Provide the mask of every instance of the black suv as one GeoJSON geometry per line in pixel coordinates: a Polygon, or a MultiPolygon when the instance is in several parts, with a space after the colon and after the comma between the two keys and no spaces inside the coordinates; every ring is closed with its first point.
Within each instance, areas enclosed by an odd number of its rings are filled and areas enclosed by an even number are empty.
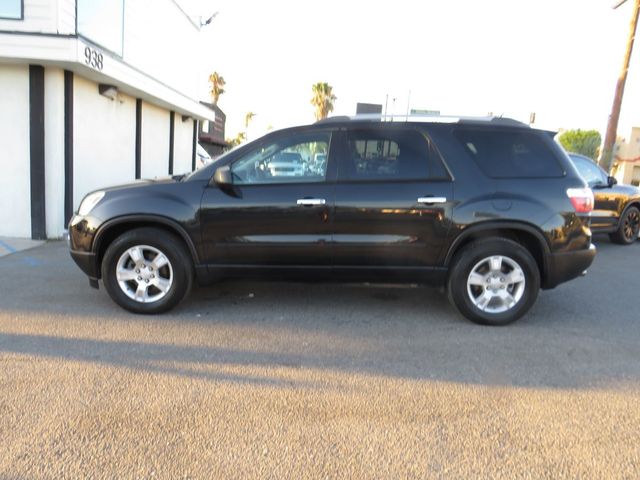
{"type": "Polygon", "coordinates": [[[471,119],[436,117],[375,117],[336,117],[313,124],[274,132],[229,152],[211,164],[192,174],[105,189],[87,195],[69,225],[72,257],[97,288],[100,277],[113,300],[125,309],[142,314],[168,311],[188,294],[194,278],[202,285],[227,276],[268,276],[274,278],[427,283],[446,287],[451,302],[465,317],[482,324],[505,324],[522,316],[534,304],[540,288],[550,288],[581,275],[595,258],[588,218],[593,207],[593,194],[560,147],[547,134],[510,119],[497,118],[471,119]],[[290,152],[302,158],[301,168],[280,169],[272,167],[290,152]]]}
{"type": "Polygon", "coordinates": [[[611,241],[624,245],[629,245],[636,241],[640,233],[640,188],[630,185],[618,184],[615,177],[610,176],[591,159],[582,155],[574,153],[567,153],[583,178],[592,190],[594,194],[594,209],[592,213],[591,226],[593,233],[608,233],[611,241]]]}

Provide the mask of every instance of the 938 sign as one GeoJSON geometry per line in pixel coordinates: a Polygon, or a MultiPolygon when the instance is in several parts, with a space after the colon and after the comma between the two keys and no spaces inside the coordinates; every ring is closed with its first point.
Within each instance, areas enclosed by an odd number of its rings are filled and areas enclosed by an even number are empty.
{"type": "Polygon", "coordinates": [[[103,58],[104,60],[103,54],[96,50],[88,46],[87,45],[84,49],[85,64],[89,66],[98,70],[103,70],[103,58]]]}

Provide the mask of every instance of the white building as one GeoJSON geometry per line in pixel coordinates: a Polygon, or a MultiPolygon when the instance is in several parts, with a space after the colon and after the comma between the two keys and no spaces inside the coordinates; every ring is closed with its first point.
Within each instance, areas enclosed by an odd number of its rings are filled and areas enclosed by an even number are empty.
{"type": "Polygon", "coordinates": [[[198,121],[216,121],[214,112],[197,101],[200,27],[172,0],[0,0],[0,236],[29,237],[36,239],[61,237],[73,211],[87,192],[104,186],[192,170],[195,166],[195,147],[198,121]]]}
{"type": "Polygon", "coordinates": [[[628,141],[624,140],[618,142],[615,157],[615,162],[618,166],[615,175],[619,182],[640,186],[640,127],[633,127],[628,141]]]}

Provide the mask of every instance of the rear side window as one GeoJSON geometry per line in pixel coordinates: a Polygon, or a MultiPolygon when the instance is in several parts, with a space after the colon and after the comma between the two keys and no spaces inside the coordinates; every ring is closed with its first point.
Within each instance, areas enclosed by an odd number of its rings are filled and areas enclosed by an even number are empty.
{"type": "Polygon", "coordinates": [[[606,174],[592,161],[569,153],[569,155],[581,176],[588,184],[591,187],[598,185],[606,185],[607,181],[606,174]]]}
{"type": "Polygon", "coordinates": [[[434,176],[445,177],[444,168],[435,166],[433,156],[437,154],[427,138],[418,131],[410,129],[374,129],[356,129],[348,131],[346,135],[347,145],[346,157],[340,159],[339,168],[341,179],[360,181],[373,180],[403,180],[426,179],[434,176]]]}
{"type": "Polygon", "coordinates": [[[551,148],[534,132],[528,131],[493,129],[460,128],[455,130],[454,135],[486,175],[493,178],[524,178],[557,177],[563,176],[564,172],[551,148]]]}

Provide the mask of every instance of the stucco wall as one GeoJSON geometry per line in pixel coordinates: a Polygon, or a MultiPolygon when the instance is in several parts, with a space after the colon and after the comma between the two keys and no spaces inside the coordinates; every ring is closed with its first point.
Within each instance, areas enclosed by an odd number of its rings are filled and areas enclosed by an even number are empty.
{"type": "Polygon", "coordinates": [[[115,101],[98,94],[98,85],[76,75],[74,81],[74,206],[76,210],[79,203],[88,192],[102,187],[131,182],[135,177],[135,147],[136,99],[120,94],[115,101]]]}
{"type": "Polygon", "coordinates": [[[142,131],[141,154],[141,178],[148,178],[168,176],[169,150],[170,115],[168,111],[145,102],[142,103],[142,131]]]}
{"type": "Polygon", "coordinates": [[[0,65],[0,205],[0,236],[31,237],[30,166],[29,129],[29,67],[25,65],[16,66],[0,65]]]}
{"type": "Polygon", "coordinates": [[[190,119],[183,121],[180,115],[176,115],[175,124],[175,137],[174,141],[175,145],[174,152],[174,173],[179,174],[189,172],[192,170],[192,150],[193,130],[194,120],[190,119]]]}
{"type": "Polygon", "coordinates": [[[64,157],[64,71],[58,68],[49,67],[45,69],[45,188],[46,214],[46,232],[48,238],[57,238],[61,237],[66,227],[64,223],[64,196],[65,180],[64,157]]]}

